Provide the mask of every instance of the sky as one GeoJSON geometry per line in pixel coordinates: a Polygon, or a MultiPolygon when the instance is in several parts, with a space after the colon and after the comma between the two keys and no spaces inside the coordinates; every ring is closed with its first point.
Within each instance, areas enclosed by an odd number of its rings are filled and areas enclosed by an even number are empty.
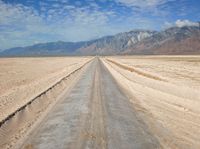
{"type": "Polygon", "coordinates": [[[21,46],[25,46],[43,42],[62,41],[84,41],[98,38],[107,35],[112,35],[118,33],[136,29],[161,30],[174,26],[196,25],[195,22],[200,21],[200,0],[0,0],[0,49],[4,49],[21,46]]]}

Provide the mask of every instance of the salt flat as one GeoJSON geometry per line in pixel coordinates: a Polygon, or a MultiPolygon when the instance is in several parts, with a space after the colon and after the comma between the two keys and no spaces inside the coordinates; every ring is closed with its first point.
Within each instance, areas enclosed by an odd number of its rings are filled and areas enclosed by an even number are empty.
{"type": "Polygon", "coordinates": [[[109,57],[103,60],[104,62],[118,83],[126,90],[133,105],[137,109],[139,114],[149,126],[152,131],[159,139],[165,148],[198,149],[200,146],[200,108],[199,110],[200,104],[200,57],[198,56],[128,56],[126,57],[109,57]]]}
{"type": "Polygon", "coordinates": [[[0,121],[4,118],[10,113],[14,111],[21,106],[36,96],[47,88],[53,85],[57,81],[61,78],[68,74],[79,67],[90,58],[63,57],[56,58],[45,58],[1,58],[0,61],[0,121]]]}
{"type": "Polygon", "coordinates": [[[200,136],[200,78],[200,56],[114,56],[112,57],[98,57],[94,58],[90,57],[24,58],[0,59],[1,75],[1,95],[0,99],[1,107],[1,114],[2,118],[7,116],[13,111],[22,106],[42,91],[49,87],[50,89],[23,108],[18,111],[0,127],[0,148],[34,148],[39,149],[52,148],[105,148],[114,149],[129,148],[144,149],[148,148],[157,149],[200,149],[200,144],[199,140],[200,136]],[[67,77],[59,82],[57,86],[51,86],[66,75],[67,77]]]}

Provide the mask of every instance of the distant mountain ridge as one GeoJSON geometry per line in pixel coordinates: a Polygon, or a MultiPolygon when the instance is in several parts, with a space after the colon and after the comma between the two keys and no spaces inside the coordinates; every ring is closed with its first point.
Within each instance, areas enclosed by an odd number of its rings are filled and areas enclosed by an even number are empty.
{"type": "Polygon", "coordinates": [[[46,56],[61,55],[127,55],[131,54],[138,55],[136,54],[144,55],[153,54],[151,55],[162,54],[200,54],[200,28],[195,26],[187,26],[183,27],[173,27],[160,32],[147,30],[135,30],[128,32],[121,33],[111,36],[107,36],[97,39],[89,41],[77,42],[63,42],[63,41],[44,43],[37,44],[30,46],[24,47],[20,47],[8,49],[1,52],[0,53],[1,56],[41,56],[48,55],[46,56]]]}
{"type": "Polygon", "coordinates": [[[128,48],[131,44],[135,44],[146,38],[151,36],[156,33],[156,31],[140,30],[135,30],[133,31],[122,33],[117,34],[113,36],[106,36],[99,39],[94,40],[89,44],[86,46],[84,46],[77,50],[79,54],[83,55],[85,54],[89,55],[91,54],[108,55],[119,54],[121,53],[128,48]]]}
{"type": "Polygon", "coordinates": [[[83,46],[84,42],[67,42],[59,41],[57,42],[41,43],[30,46],[24,47],[20,47],[12,48],[5,50],[2,52],[0,52],[0,55],[7,56],[29,56],[34,55],[32,56],[42,55],[40,56],[47,55],[71,55],[74,51],[82,46],[83,46]]]}
{"type": "Polygon", "coordinates": [[[174,54],[200,54],[200,31],[199,27],[193,26],[186,26],[181,28],[177,27],[173,27],[157,33],[147,38],[136,44],[131,45],[128,49],[123,52],[126,54],[174,54]]]}

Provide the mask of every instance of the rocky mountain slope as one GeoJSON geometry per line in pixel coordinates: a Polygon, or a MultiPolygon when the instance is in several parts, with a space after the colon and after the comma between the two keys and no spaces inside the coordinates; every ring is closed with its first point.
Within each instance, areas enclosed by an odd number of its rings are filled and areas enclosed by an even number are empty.
{"type": "Polygon", "coordinates": [[[110,55],[116,54],[120,54],[132,45],[133,45],[143,40],[144,39],[149,37],[157,33],[156,31],[140,30],[133,30],[133,31],[122,33],[112,36],[108,36],[95,40],[94,40],[87,45],[88,46],[81,47],[81,48],[77,50],[79,54],[83,55],[86,54],[90,55],[91,54],[110,55]]]}
{"type": "Polygon", "coordinates": [[[36,56],[41,55],[39,56],[48,55],[109,55],[142,54],[142,55],[153,54],[200,54],[200,28],[195,26],[186,26],[184,27],[173,27],[159,32],[155,31],[143,30],[135,30],[128,32],[121,33],[111,36],[106,36],[95,40],[79,42],[61,42],[63,41],[56,42],[36,44],[36,45],[25,47],[20,47],[8,49],[0,53],[1,56],[36,56]]]}
{"type": "Polygon", "coordinates": [[[133,44],[126,50],[122,52],[125,54],[200,54],[200,30],[198,27],[192,26],[186,26],[181,28],[177,27],[173,27],[157,33],[135,44],[133,44]]]}

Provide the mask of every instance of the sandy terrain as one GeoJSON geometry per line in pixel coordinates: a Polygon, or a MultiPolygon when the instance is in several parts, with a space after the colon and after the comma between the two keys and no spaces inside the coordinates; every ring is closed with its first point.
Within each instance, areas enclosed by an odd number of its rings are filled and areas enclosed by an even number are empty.
{"type": "Polygon", "coordinates": [[[177,56],[169,57],[165,56],[151,57],[132,57],[109,57],[104,59],[104,63],[121,86],[126,90],[131,102],[132,102],[134,107],[138,109],[138,113],[148,125],[151,131],[157,136],[164,148],[196,149],[200,149],[200,140],[199,142],[200,134],[200,91],[200,56],[177,56]]]}
{"type": "Polygon", "coordinates": [[[33,98],[41,92],[43,91],[63,77],[79,67],[90,58],[76,58],[70,57],[68,58],[4,58],[0,59],[0,121],[6,117],[9,114],[14,111],[18,108],[26,103],[32,98],[33,98]]]}
{"type": "MultiPolygon", "coordinates": [[[[14,68],[10,69],[7,67],[4,69],[19,71],[25,77],[20,77],[19,78],[20,74],[13,77],[18,77],[18,79],[31,80],[28,84],[24,83],[14,94],[21,98],[16,98],[16,96],[9,96],[10,98],[6,101],[10,104],[2,104],[1,109],[1,115],[6,117],[5,121],[1,121],[0,132],[0,148],[17,148],[21,141],[26,138],[29,133],[36,127],[45,116],[52,107],[60,100],[63,95],[63,92],[68,92],[79,77],[84,68],[91,60],[91,58],[36,58],[2,59],[2,63],[13,61],[18,64],[10,63],[14,68]],[[29,66],[42,66],[38,68],[29,66]],[[53,61],[52,63],[47,62],[49,61],[53,61]],[[42,72],[43,76],[40,76],[42,72]],[[23,63],[23,61],[26,62],[28,63],[23,63]],[[22,62],[23,66],[20,65],[22,62]],[[33,72],[34,69],[36,73],[33,72]],[[21,90],[25,92],[20,92],[21,90]]],[[[8,79],[13,80],[13,84],[17,82],[11,75],[8,79]]],[[[13,95],[8,91],[7,91],[8,95],[13,95]]]]}
{"type": "Polygon", "coordinates": [[[107,57],[91,59],[92,58],[36,58],[14,59],[1,59],[1,80],[8,80],[8,82],[1,81],[1,89],[0,106],[1,118],[5,117],[10,113],[23,105],[40,93],[65,76],[58,84],[52,87],[47,91],[14,115],[0,127],[0,148],[5,149],[17,148],[32,149],[60,149],[69,148],[74,149],[85,148],[90,149],[97,148],[120,149],[124,148],[129,149],[199,149],[200,147],[200,85],[200,56],[128,56],[126,57],[107,57]]]}

